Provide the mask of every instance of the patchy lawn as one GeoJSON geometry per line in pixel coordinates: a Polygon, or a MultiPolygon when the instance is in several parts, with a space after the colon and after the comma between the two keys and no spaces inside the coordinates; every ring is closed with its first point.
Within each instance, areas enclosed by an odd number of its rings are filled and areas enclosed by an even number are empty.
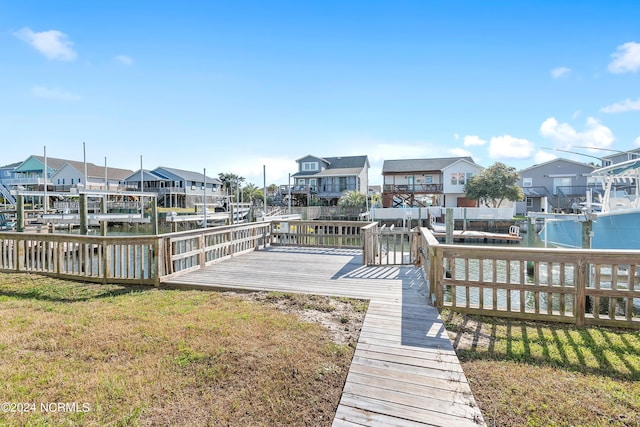
{"type": "Polygon", "coordinates": [[[640,332],[597,327],[577,328],[571,325],[542,323],[463,315],[443,310],[442,318],[453,342],[477,402],[488,426],[640,426],[640,332]]]}
{"type": "Polygon", "coordinates": [[[0,424],[59,425],[331,425],[355,347],[366,306],[362,301],[286,294],[244,294],[166,290],[85,284],[23,274],[0,274],[0,367],[0,402],[8,402],[0,412],[0,424]]]}

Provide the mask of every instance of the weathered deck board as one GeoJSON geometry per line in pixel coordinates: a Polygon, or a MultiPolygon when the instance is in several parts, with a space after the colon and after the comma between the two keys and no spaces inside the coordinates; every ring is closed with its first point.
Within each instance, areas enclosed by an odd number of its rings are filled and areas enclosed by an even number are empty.
{"type": "Polygon", "coordinates": [[[348,249],[304,248],[278,247],[242,255],[200,270],[193,271],[174,278],[164,286],[209,289],[294,292],[368,299],[370,303],[333,426],[470,426],[485,425],[482,416],[476,405],[468,384],[436,309],[427,304],[428,291],[418,269],[407,266],[366,267],[361,265],[361,251],[348,249]]]}

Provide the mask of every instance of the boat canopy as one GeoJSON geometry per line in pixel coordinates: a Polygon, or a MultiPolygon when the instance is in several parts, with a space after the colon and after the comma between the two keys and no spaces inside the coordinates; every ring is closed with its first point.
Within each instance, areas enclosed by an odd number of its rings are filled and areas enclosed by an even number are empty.
{"type": "Polygon", "coordinates": [[[593,172],[592,171],[592,175],[607,176],[613,176],[611,175],[620,176],[637,176],[640,170],[640,159],[633,159],[627,161],[615,164],[605,167],[599,169],[593,172]]]}

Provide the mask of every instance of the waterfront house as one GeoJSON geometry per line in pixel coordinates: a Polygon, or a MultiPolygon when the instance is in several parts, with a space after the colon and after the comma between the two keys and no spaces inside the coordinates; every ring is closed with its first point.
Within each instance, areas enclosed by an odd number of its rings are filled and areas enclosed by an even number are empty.
{"type": "Polygon", "coordinates": [[[367,156],[319,157],[308,155],[297,160],[298,171],[290,176],[294,180],[291,189],[287,187],[280,189],[286,192],[291,191],[292,205],[307,206],[312,199],[316,199],[327,205],[336,205],[341,195],[348,191],[357,191],[366,196],[368,189],[368,177],[369,161],[367,156]]]}
{"type": "Polygon", "coordinates": [[[474,162],[471,157],[451,157],[445,158],[385,160],[382,169],[383,183],[382,202],[384,207],[421,207],[432,206],[455,207],[474,207],[476,202],[465,198],[464,187],[469,178],[479,173],[484,168],[474,162]]]}
{"type": "Polygon", "coordinates": [[[520,171],[519,185],[522,189],[526,200],[516,203],[516,214],[522,215],[528,212],[568,212],[576,209],[586,198],[587,189],[600,190],[590,175],[597,167],[592,164],[588,164],[566,159],[557,158],[550,161],[527,168],[520,171]]]}
{"type": "Polygon", "coordinates": [[[614,154],[602,157],[601,162],[601,166],[604,167],[614,164],[619,163],[630,160],[640,158],[640,148],[635,149],[623,152],[617,152],[614,154]]]}
{"type": "Polygon", "coordinates": [[[98,166],[92,163],[56,158],[33,155],[16,165],[11,172],[5,166],[1,181],[4,186],[11,190],[43,191],[45,182],[45,162],[47,171],[46,175],[47,189],[62,192],[68,192],[73,189],[118,190],[125,177],[133,172],[131,170],[102,166],[98,166]]]}
{"type": "Polygon", "coordinates": [[[145,192],[153,192],[157,194],[158,206],[165,207],[193,208],[197,205],[201,205],[205,194],[207,205],[222,208],[225,200],[222,190],[222,183],[218,178],[206,177],[201,173],[160,166],[152,170],[143,170],[142,175],[140,169],[124,179],[130,191],[140,191],[142,185],[145,192]]]}
{"type": "Polygon", "coordinates": [[[20,166],[21,162],[17,162],[19,163],[14,163],[3,166],[0,166],[0,197],[5,205],[7,204],[14,205],[15,203],[15,198],[11,191],[12,187],[9,183],[15,178],[15,171],[19,165],[20,166]]]}
{"type": "Polygon", "coordinates": [[[66,192],[76,189],[96,190],[105,191],[117,191],[121,189],[125,178],[130,175],[133,171],[126,169],[98,166],[92,163],[86,163],[86,178],[85,175],[85,162],[67,161],[50,176],[48,188],[55,191],[66,192]]]}

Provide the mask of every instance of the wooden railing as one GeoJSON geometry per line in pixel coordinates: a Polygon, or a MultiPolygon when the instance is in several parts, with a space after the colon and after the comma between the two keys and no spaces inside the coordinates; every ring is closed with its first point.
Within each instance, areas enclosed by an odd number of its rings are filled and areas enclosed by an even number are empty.
{"type": "Polygon", "coordinates": [[[640,257],[637,251],[599,250],[581,250],[449,245],[441,245],[433,237],[428,229],[421,229],[418,247],[422,267],[430,286],[432,297],[438,308],[446,307],[455,311],[473,314],[559,322],[570,322],[579,325],[595,325],[640,328],[640,257]]]}
{"type": "Polygon", "coordinates": [[[313,221],[292,220],[288,221],[272,221],[271,240],[271,245],[304,246],[330,247],[337,248],[363,248],[363,235],[361,230],[363,226],[369,224],[357,221],[313,221]]]}
{"type": "Polygon", "coordinates": [[[0,233],[0,272],[26,272],[44,274],[70,279],[79,279],[93,282],[110,283],[159,285],[161,281],[180,273],[203,267],[227,258],[264,246],[269,243],[270,223],[254,223],[151,236],[83,236],[67,234],[23,233],[0,233]]]}
{"type": "Polygon", "coordinates": [[[201,268],[246,252],[255,250],[270,243],[271,222],[260,222],[258,223],[244,224],[167,234],[159,236],[160,242],[164,255],[161,270],[161,279],[164,280],[181,273],[201,268]]]}
{"type": "MultiPolygon", "coordinates": [[[[423,268],[435,305],[457,311],[481,315],[623,327],[640,328],[640,257],[637,251],[608,251],[450,245],[439,244],[427,228],[411,231],[406,258],[403,252],[399,264],[416,263],[423,268]]],[[[153,236],[85,236],[62,234],[0,232],[0,272],[28,272],[102,283],[143,284],[159,286],[162,280],[270,245],[289,245],[363,249],[363,264],[372,265],[383,263],[381,242],[386,238],[376,223],[340,221],[274,221],[212,228],[153,236]]]]}
{"type": "Polygon", "coordinates": [[[83,236],[62,234],[18,233],[4,233],[0,234],[0,272],[24,272],[46,274],[68,279],[78,279],[95,282],[116,283],[157,284],[159,277],[158,266],[159,242],[157,237],[143,236],[111,237],[83,236]]]}

